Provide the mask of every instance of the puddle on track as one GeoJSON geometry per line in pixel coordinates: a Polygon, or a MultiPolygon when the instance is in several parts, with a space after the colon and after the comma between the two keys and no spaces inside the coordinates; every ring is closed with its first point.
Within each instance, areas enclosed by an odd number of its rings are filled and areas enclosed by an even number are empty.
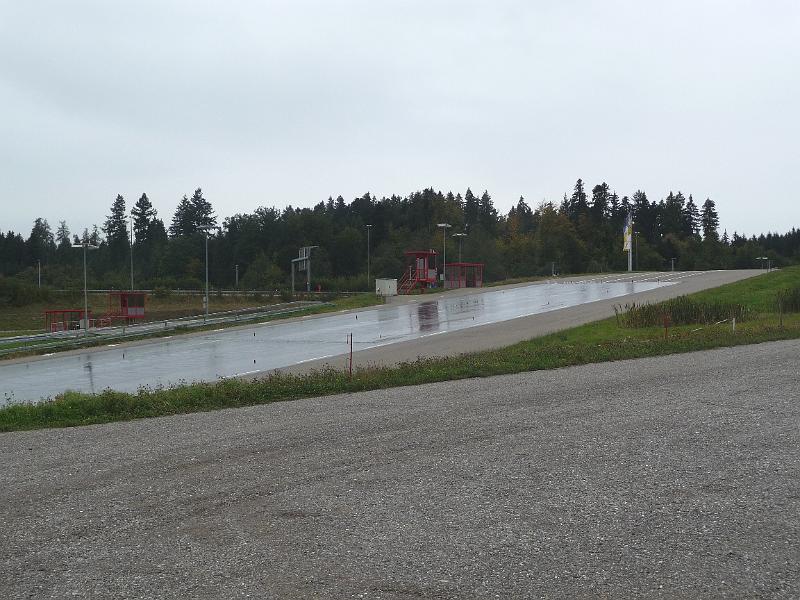
{"type": "Polygon", "coordinates": [[[133,392],[143,385],[154,386],[215,379],[264,371],[343,354],[348,351],[347,336],[352,332],[356,351],[542,313],[610,298],[619,298],[673,283],[668,281],[626,280],[620,277],[602,281],[547,283],[484,292],[458,297],[441,296],[408,304],[388,305],[356,313],[334,314],[306,320],[258,325],[241,329],[218,330],[202,335],[170,338],[142,345],[98,348],[71,355],[55,355],[43,359],[0,365],[0,405],[22,401],[37,401],[68,390],[98,392],[107,388],[133,392]]]}

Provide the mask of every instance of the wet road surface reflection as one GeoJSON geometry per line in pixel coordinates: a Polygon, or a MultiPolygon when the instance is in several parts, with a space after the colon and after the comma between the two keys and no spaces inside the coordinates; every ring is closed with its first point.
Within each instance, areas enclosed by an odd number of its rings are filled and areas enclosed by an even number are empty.
{"type": "Polygon", "coordinates": [[[389,305],[370,310],[254,326],[240,329],[219,330],[199,335],[168,338],[136,346],[99,348],[72,355],[56,355],[39,360],[0,365],[0,405],[16,401],[37,401],[68,390],[99,392],[107,388],[132,392],[143,386],[168,385],[255,373],[343,354],[347,351],[347,335],[352,332],[356,351],[550,311],[604,299],[620,297],[670,284],[656,281],[618,281],[602,283],[551,283],[479,293],[460,297],[440,297],[411,304],[389,305]]]}

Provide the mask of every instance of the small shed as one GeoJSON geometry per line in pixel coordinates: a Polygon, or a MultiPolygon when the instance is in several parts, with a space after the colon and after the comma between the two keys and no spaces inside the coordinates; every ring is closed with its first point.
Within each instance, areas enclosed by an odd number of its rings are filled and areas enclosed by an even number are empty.
{"type": "Polygon", "coordinates": [[[445,264],[445,289],[450,289],[482,287],[483,277],[484,263],[459,262],[445,264]]]}
{"type": "Polygon", "coordinates": [[[145,318],[145,306],[146,296],[145,292],[139,291],[113,291],[109,293],[109,308],[108,312],[104,317],[109,320],[123,320],[127,323],[145,318]]]}
{"type": "MultiPolygon", "coordinates": [[[[45,331],[52,333],[81,329],[81,323],[84,318],[84,309],[52,309],[44,311],[45,319],[45,331]]],[[[91,321],[91,311],[89,311],[89,318],[91,321]]]]}

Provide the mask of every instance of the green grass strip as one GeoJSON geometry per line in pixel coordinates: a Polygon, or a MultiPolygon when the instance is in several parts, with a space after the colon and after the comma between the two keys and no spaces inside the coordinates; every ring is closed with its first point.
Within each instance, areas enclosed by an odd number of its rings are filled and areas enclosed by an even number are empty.
{"type": "MultiPolygon", "coordinates": [[[[709,326],[687,325],[672,328],[666,333],[659,327],[631,329],[619,327],[614,317],[499,349],[445,358],[423,359],[390,367],[358,368],[352,378],[343,372],[330,369],[301,375],[275,374],[256,381],[227,380],[160,389],[143,388],[133,394],[109,391],[94,395],[67,392],[54,400],[38,404],[19,404],[0,409],[0,431],[76,426],[263,404],[272,402],[476,377],[482,377],[610,361],[647,357],[773,341],[800,338],[800,314],[784,315],[782,326],[776,314],[766,312],[737,326],[735,334],[730,323],[709,326]]],[[[767,305],[777,290],[790,287],[800,279],[800,269],[794,269],[788,278],[785,272],[767,275],[735,284],[737,302],[753,305],[767,305]]],[[[730,301],[731,296],[726,286],[717,290],[717,294],[702,292],[705,301],[730,301]]]]}

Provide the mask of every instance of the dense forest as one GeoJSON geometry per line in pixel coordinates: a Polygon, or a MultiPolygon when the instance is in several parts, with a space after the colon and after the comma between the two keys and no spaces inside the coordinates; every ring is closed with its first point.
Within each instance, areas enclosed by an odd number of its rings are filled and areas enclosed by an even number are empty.
{"type": "Polygon", "coordinates": [[[425,189],[408,195],[377,198],[368,193],[348,203],[340,196],[309,208],[257,208],[253,213],[232,215],[219,223],[212,205],[199,189],[182,199],[168,225],[164,222],[145,193],[128,208],[127,200],[117,195],[103,224],[73,232],[65,221],[59,221],[54,230],[46,218],[37,218],[27,239],[15,232],[0,233],[0,279],[36,283],[40,266],[43,285],[59,289],[75,289],[83,286],[82,252],[72,245],[86,240],[99,247],[88,254],[89,287],[128,289],[132,251],[136,288],[201,289],[204,281],[206,234],[208,246],[210,280],[213,288],[234,288],[238,269],[240,289],[271,289],[288,287],[291,259],[297,257],[299,246],[318,246],[313,255],[313,285],[328,291],[367,289],[367,237],[369,224],[371,277],[399,277],[403,270],[405,249],[442,249],[443,235],[437,223],[451,223],[446,239],[449,260],[456,260],[461,243],[463,260],[486,263],[485,279],[494,280],[543,274],[620,271],[627,268],[621,232],[629,210],[635,223],[635,268],[639,270],[668,270],[674,258],[676,270],[760,267],[759,257],[768,257],[778,266],[800,260],[800,230],[748,238],[719,231],[719,217],[714,200],[699,202],[678,192],[652,202],[642,190],[621,198],[604,182],[588,190],[581,179],[559,204],[544,202],[533,208],[521,197],[505,216],[497,211],[488,192],[476,196],[469,188],[463,195],[425,189]],[[465,237],[453,238],[452,233],[466,233],[465,237]]]}

